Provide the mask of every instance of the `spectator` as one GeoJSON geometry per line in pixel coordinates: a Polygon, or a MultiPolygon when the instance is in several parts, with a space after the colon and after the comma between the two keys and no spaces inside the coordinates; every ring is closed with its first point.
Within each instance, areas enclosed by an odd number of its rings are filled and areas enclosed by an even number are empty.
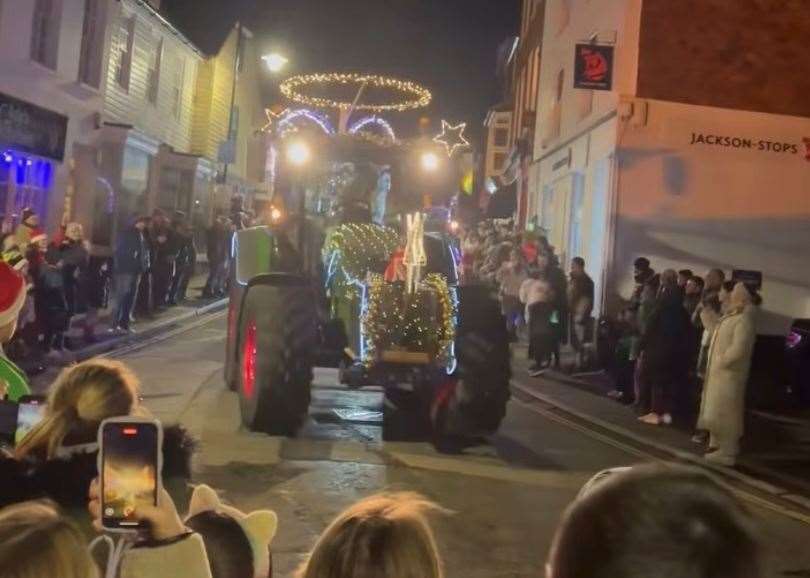
{"type": "Polygon", "coordinates": [[[224,290],[226,274],[228,248],[227,243],[227,219],[222,216],[217,216],[212,225],[206,233],[207,253],[207,257],[209,268],[209,275],[202,296],[205,298],[210,298],[216,296],[221,296],[224,290]]]}
{"type": "Polygon", "coordinates": [[[152,218],[152,229],[150,233],[154,260],[152,264],[153,296],[153,304],[156,310],[164,309],[168,304],[169,292],[175,272],[175,264],[178,253],[178,240],[175,232],[170,226],[168,219],[162,210],[156,209],[152,218]]]}
{"type": "Polygon", "coordinates": [[[726,311],[716,328],[710,346],[698,428],[710,432],[709,451],[704,458],[708,461],[725,466],[735,465],[739,450],[739,441],[743,434],[745,402],[745,393],[756,335],[754,319],[755,308],[760,302],[760,298],[742,283],[736,283],[730,294],[726,311]]]}
{"type": "Polygon", "coordinates": [[[559,260],[555,254],[551,253],[548,256],[548,263],[547,274],[554,293],[554,302],[555,308],[552,323],[556,326],[554,346],[554,364],[555,368],[559,368],[560,364],[560,349],[561,343],[568,343],[568,323],[569,319],[568,298],[568,281],[565,273],[560,265],[559,260]]]}
{"type": "Polygon", "coordinates": [[[30,394],[27,377],[24,372],[6,357],[3,348],[12,338],[16,330],[19,315],[23,308],[26,297],[26,286],[24,278],[7,264],[0,261],[0,390],[0,400],[6,398],[12,401],[18,401],[20,397],[30,394]]]}
{"type": "Polygon", "coordinates": [[[538,271],[529,272],[529,278],[521,285],[519,296],[526,309],[526,317],[529,329],[529,357],[533,362],[529,369],[529,376],[536,377],[542,374],[550,364],[556,340],[555,328],[551,321],[555,310],[555,297],[553,289],[545,273],[538,271]]]}
{"type": "Polygon", "coordinates": [[[691,319],[695,313],[702,299],[705,284],[702,278],[694,276],[688,280],[688,281],[684,287],[684,306],[691,319]]]}
{"type": "Polygon", "coordinates": [[[631,355],[636,361],[634,376],[635,403],[637,412],[646,416],[651,410],[651,398],[652,388],[649,378],[649,373],[645,368],[645,357],[641,347],[641,341],[647,330],[649,322],[657,304],[657,297],[660,287],[660,277],[656,275],[648,279],[641,294],[636,316],[636,338],[634,342],[631,355]]]}
{"type": "Polygon", "coordinates": [[[694,277],[693,271],[689,269],[682,269],[677,272],[677,284],[681,289],[685,291],[686,286],[689,281],[694,277]]]}
{"type": "Polygon", "coordinates": [[[438,510],[437,506],[417,495],[403,493],[373,496],[359,502],[339,515],[320,537],[308,559],[298,571],[296,578],[443,578],[442,564],[435,538],[425,515],[427,511],[438,510]]]}
{"type": "Polygon", "coordinates": [[[520,288],[522,284],[528,277],[522,258],[520,250],[512,249],[510,259],[502,265],[496,276],[500,288],[499,292],[502,310],[507,322],[507,328],[513,339],[517,339],[519,329],[523,327],[523,309],[520,299],[520,288]]]}
{"type": "Polygon", "coordinates": [[[584,362],[584,346],[590,338],[590,322],[594,304],[595,290],[593,281],[588,275],[585,269],[585,260],[581,257],[574,257],[571,262],[568,289],[568,310],[570,314],[569,324],[571,337],[571,344],[577,356],[576,367],[581,367],[584,362]]]}
{"type": "Polygon", "coordinates": [[[121,232],[116,247],[114,262],[115,280],[115,290],[117,303],[114,318],[114,330],[123,331],[131,331],[130,322],[142,275],[150,268],[150,258],[144,234],[148,220],[144,217],[136,217],[129,229],[121,232]]]}
{"type": "MultiPolygon", "coordinates": [[[[90,318],[90,333],[92,336],[96,315],[90,316],[88,305],[87,281],[89,258],[89,246],[83,238],[83,229],[81,224],[73,222],[67,224],[63,240],[57,248],[62,264],[62,272],[68,316],[71,318],[84,312],[90,318]]],[[[85,336],[88,336],[88,323],[86,318],[85,325],[85,336]]]]}
{"type": "Polygon", "coordinates": [[[26,208],[22,211],[20,224],[16,228],[15,233],[16,243],[24,254],[31,242],[35,242],[34,238],[40,236],[42,233],[39,227],[40,222],[39,217],[32,208],[26,208]]]}
{"type": "Polygon", "coordinates": [[[462,262],[464,278],[470,280],[474,278],[474,264],[478,258],[481,247],[481,242],[477,230],[471,229],[466,236],[462,245],[462,262]]]}
{"type": "MultiPolygon", "coordinates": [[[[123,363],[97,358],[64,369],[51,388],[44,419],[28,432],[15,449],[14,458],[0,459],[0,506],[32,499],[48,498],[55,501],[70,514],[87,523],[85,511],[89,484],[97,476],[97,432],[100,424],[105,418],[132,415],[143,411],[138,398],[140,385],[135,375],[123,363]]],[[[174,426],[164,428],[163,457],[163,477],[166,488],[177,496],[183,495],[190,476],[190,458],[194,444],[182,428],[174,426]]]]}
{"type": "Polygon", "coordinates": [[[169,292],[169,305],[176,305],[183,302],[186,298],[188,285],[194,273],[196,263],[197,255],[192,232],[185,219],[176,223],[175,228],[175,235],[177,242],[177,255],[175,261],[175,272],[169,292]]]}
{"type": "Polygon", "coordinates": [[[651,412],[638,419],[643,422],[651,425],[672,424],[672,416],[679,387],[683,387],[686,377],[689,352],[688,335],[691,330],[689,317],[683,307],[680,292],[677,286],[662,287],[662,293],[658,303],[648,322],[641,340],[640,349],[644,355],[644,370],[652,388],[652,399],[651,412]]]}
{"type": "Polygon", "coordinates": [[[659,295],[665,291],[672,289],[676,290],[678,294],[683,295],[683,291],[678,282],[678,273],[673,269],[667,269],[660,274],[660,282],[659,295]]]}
{"type": "Polygon", "coordinates": [[[762,548],[751,515],[742,508],[731,492],[697,469],[678,467],[643,466],[611,474],[604,481],[598,482],[568,508],[554,538],[547,566],[547,578],[640,578],[652,576],[703,578],[761,578],[764,563],[762,548]]]}
{"type": "Polygon", "coordinates": [[[44,262],[38,267],[34,278],[35,292],[35,307],[37,323],[43,335],[42,347],[43,351],[49,358],[62,361],[64,352],[64,334],[69,326],[70,314],[66,297],[65,282],[63,270],[64,266],[60,252],[57,248],[51,247],[46,253],[44,262]]]}
{"type": "Polygon", "coordinates": [[[646,284],[655,276],[655,271],[651,268],[649,259],[643,257],[639,257],[634,262],[634,275],[635,287],[630,300],[630,309],[637,310],[641,302],[642,293],[646,284]]]}

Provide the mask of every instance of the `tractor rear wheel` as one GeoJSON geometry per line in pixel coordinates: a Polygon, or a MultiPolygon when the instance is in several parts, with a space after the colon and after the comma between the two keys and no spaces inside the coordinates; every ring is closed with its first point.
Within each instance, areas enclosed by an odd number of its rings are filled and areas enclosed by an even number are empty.
{"type": "Polygon", "coordinates": [[[308,286],[303,280],[292,278],[281,284],[257,285],[250,287],[246,295],[241,317],[237,372],[238,392],[243,425],[250,430],[276,435],[294,435],[307,415],[311,397],[312,369],[312,356],[317,340],[315,310],[308,286]]]}

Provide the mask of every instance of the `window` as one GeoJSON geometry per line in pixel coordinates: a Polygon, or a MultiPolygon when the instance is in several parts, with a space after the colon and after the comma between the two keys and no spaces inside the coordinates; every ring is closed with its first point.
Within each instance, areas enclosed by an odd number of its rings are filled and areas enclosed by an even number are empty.
{"type": "Polygon", "coordinates": [[[101,21],[100,0],[85,0],[85,8],[83,20],[82,37],[80,55],[78,80],[82,83],[96,88],[100,87],[100,77],[101,61],[100,56],[102,43],[103,25],[101,21]]]}
{"type": "Polygon", "coordinates": [[[172,110],[175,117],[180,118],[182,112],[184,79],[185,73],[185,61],[180,55],[176,59],[173,74],[171,94],[172,94],[172,110]]]}
{"type": "Polygon", "coordinates": [[[494,145],[498,147],[504,147],[508,146],[508,129],[504,128],[497,128],[495,131],[494,141],[494,145]]]}
{"type": "Polygon", "coordinates": [[[494,156],[493,170],[498,171],[503,171],[506,155],[503,153],[496,153],[494,156]]]}
{"type": "Polygon", "coordinates": [[[32,23],[32,32],[30,52],[31,59],[47,67],[55,70],[57,66],[57,61],[59,33],[59,20],[57,12],[57,0],[35,0],[34,12],[32,23]]]}
{"type": "Polygon", "coordinates": [[[153,104],[157,103],[159,91],[159,81],[163,47],[163,38],[158,41],[154,41],[149,48],[148,59],[147,94],[148,101],[153,104]]]}
{"type": "Polygon", "coordinates": [[[120,19],[116,45],[117,56],[116,67],[116,79],[120,87],[125,90],[129,90],[133,51],[135,24],[135,18],[134,17],[124,17],[120,19]]]}

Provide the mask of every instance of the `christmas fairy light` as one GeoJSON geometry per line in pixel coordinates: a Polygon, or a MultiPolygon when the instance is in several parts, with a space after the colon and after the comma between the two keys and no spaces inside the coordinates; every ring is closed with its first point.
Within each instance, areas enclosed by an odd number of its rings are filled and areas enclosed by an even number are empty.
{"type": "Polygon", "coordinates": [[[431,103],[432,95],[429,90],[413,82],[372,74],[348,73],[317,73],[292,77],[281,83],[280,90],[285,97],[306,106],[344,110],[357,110],[373,112],[404,111],[425,107],[431,103]],[[332,86],[344,86],[354,85],[358,91],[366,87],[390,89],[399,93],[403,96],[402,100],[381,104],[367,104],[351,101],[339,101],[324,97],[311,96],[304,93],[305,89],[316,86],[321,88],[332,86]]]}
{"type": "Polygon", "coordinates": [[[356,134],[365,128],[370,125],[375,125],[383,130],[387,137],[392,141],[396,141],[396,135],[393,128],[389,122],[383,118],[376,116],[368,116],[370,117],[365,117],[359,120],[349,128],[349,134],[356,134]]]}
{"type": "Polygon", "coordinates": [[[454,126],[442,119],[442,130],[441,134],[434,137],[433,141],[437,143],[443,144],[446,148],[448,156],[452,157],[458,148],[466,148],[470,143],[464,136],[464,132],[466,128],[466,123],[461,123],[454,126]]]}

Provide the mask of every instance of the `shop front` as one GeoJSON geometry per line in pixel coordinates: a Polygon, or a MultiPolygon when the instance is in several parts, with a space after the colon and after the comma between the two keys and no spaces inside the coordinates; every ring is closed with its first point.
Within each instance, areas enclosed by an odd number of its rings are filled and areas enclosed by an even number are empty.
{"type": "Polygon", "coordinates": [[[25,207],[32,207],[40,216],[45,224],[52,201],[56,171],[65,159],[68,117],[7,95],[0,92],[0,221],[6,227],[13,227],[25,207]]]}

